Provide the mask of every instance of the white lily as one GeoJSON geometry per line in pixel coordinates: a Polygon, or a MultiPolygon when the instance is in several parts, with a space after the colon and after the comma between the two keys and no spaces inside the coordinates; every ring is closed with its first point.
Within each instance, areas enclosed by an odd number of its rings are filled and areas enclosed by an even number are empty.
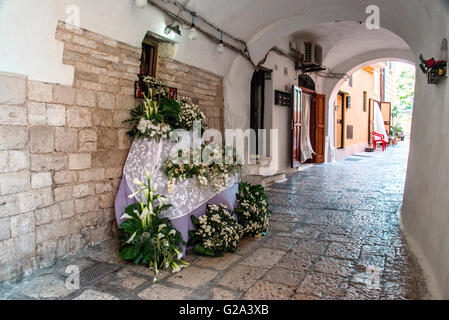
{"type": "Polygon", "coordinates": [[[137,178],[134,178],[133,181],[134,184],[138,185],[142,185],[144,183],[137,178]]]}
{"type": "Polygon", "coordinates": [[[126,243],[131,244],[129,243],[133,243],[132,242],[136,236],[137,232],[137,230],[126,243]]]}
{"type": "Polygon", "coordinates": [[[122,215],[120,219],[121,220],[128,219],[132,219],[132,217],[126,213],[122,215]]]}

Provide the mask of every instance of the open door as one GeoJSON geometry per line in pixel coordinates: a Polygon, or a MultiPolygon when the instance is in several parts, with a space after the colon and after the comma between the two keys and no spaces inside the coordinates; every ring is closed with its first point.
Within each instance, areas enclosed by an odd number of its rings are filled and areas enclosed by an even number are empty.
{"type": "Polygon", "coordinates": [[[291,127],[293,144],[292,145],[292,168],[300,167],[301,161],[301,112],[302,90],[298,87],[293,85],[292,92],[292,101],[291,99],[292,106],[291,127]]]}
{"type": "Polygon", "coordinates": [[[325,159],[325,102],[326,98],[325,95],[320,94],[316,94],[315,109],[315,124],[316,122],[315,131],[315,153],[316,151],[315,159],[315,163],[324,163],[325,159]]]}
{"type": "Polygon", "coordinates": [[[335,127],[335,136],[336,148],[339,149],[344,149],[344,122],[345,102],[344,95],[341,91],[337,97],[337,108],[338,108],[335,112],[335,120],[336,118],[335,127]]]}
{"type": "Polygon", "coordinates": [[[372,132],[374,129],[374,103],[378,101],[371,99],[369,101],[368,124],[368,144],[371,145],[373,141],[372,132]]]}
{"type": "Polygon", "coordinates": [[[391,103],[389,102],[381,102],[380,105],[381,110],[383,119],[384,119],[385,129],[388,135],[391,133],[391,103]]]}

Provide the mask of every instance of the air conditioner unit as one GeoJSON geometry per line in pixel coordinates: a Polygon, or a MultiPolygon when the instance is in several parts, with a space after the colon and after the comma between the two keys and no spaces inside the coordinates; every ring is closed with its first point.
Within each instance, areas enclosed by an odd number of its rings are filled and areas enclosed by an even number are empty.
{"type": "Polygon", "coordinates": [[[321,65],[322,61],[322,48],[318,45],[317,45],[313,42],[304,42],[304,59],[303,64],[306,65],[321,65]]]}

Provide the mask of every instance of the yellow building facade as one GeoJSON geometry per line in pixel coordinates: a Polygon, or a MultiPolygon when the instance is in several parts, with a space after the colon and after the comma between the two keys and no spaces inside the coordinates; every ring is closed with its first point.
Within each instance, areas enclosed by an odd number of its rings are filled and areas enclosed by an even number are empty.
{"type": "Polygon", "coordinates": [[[370,100],[381,101],[385,101],[385,87],[390,87],[388,79],[388,63],[379,63],[379,64],[368,66],[356,72],[343,84],[337,97],[334,110],[335,140],[336,158],[339,160],[362,151],[369,146],[369,108],[370,100]]]}

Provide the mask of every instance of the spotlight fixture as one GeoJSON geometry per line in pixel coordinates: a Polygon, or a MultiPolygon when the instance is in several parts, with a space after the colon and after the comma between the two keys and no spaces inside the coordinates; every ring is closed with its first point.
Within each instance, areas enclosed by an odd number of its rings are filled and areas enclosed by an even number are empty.
{"type": "Polygon", "coordinates": [[[222,38],[223,40],[223,33],[221,30],[221,36],[220,41],[217,47],[217,52],[221,54],[224,52],[224,46],[222,38]]]}
{"type": "Polygon", "coordinates": [[[189,38],[191,40],[196,40],[197,36],[197,32],[198,33],[195,27],[195,23],[194,22],[195,18],[195,14],[192,14],[192,24],[190,29],[189,38]]]}
{"type": "Polygon", "coordinates": [[[148,4],[148,0],[135,0],[135,3],[136,7],[141,8],[139,9],[143,9],[146,8],[148,4]]]}
{"type": "Polygon", "coordinates": [[[168,35],[169,34],[172,32],[173,32],[179,35],[179,36],[183,35],[181,33],[180,27],[179,25],[175,25],[175,23],[173,23],[171,24],[166,26],[165,30],[164,28],[164,33],[168,35]]]}
{"type": "Polygon", "coordinates": [[[423,57],[422,53],[419,58],[421,63],[420,67],[422,71],[427,77],[429,84],[439,84],[442,79],[448,77],[448,62],[445,60],[439,60],[437,61],[433,58],[427,60],[423,57]]]}
{"type": "Polygon", "coordinates": [[[420,67],[423,73],[425,74],[432,68],[436,65],[436,62],[434,58],[427,60],[426,61],[421,53],[420,57],[420,63],[421,61],[420,67]]]}

